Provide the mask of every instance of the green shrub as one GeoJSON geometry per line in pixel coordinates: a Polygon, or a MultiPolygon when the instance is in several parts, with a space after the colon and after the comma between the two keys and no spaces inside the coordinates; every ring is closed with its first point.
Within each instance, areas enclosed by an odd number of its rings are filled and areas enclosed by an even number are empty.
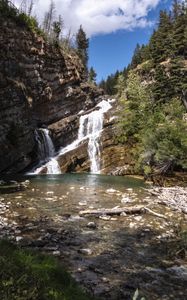
{"type": "Polygon", "coordinates": [[[170,101],[166,103],[160,103],[156,105],[152,102],[152,91],[146,87],[142,85],[139,75],[134,71],[130,71],[128,76],[125,96],[121,102],[121,107],[119,119],[119,140],[123,142],[126,141],[133,141],[136,145],[135,150],[133,150],[136,162],[136,168],[147,176],[155,171],[157,172],[164,173],[170,172],[175,169],[187,169],[187,160],[186,156],[187,150],[187,123],[182,119],[185,112],[182,102],[179,98],[170,99],[170,101]]]}
{"type": "Polygon", "coordinates": [[[3,300],[72,300],[89,300],[93,299],[85,294],[77,285],[71,277],[62,267],[60,262],[53,257],[37,253],[33,251],[23,250],[19,248],[7,241],[0,241],[0,299],[3,300]]]}
{"type": "Polygon", "coordinates": [[[141,64],[141,69],[146,75],[148,73],[153,69],[154,65],[152,60],[148,60],[144,62],[141,64]]]}
{"type": "Polygon", "coordinates": [[[18,14],[18,10],[14,7],[9,5],[8,1],[6,0],[0,0],[0,15],[7,17],[9,17],[16,18],[16,17],[18,14]]]}

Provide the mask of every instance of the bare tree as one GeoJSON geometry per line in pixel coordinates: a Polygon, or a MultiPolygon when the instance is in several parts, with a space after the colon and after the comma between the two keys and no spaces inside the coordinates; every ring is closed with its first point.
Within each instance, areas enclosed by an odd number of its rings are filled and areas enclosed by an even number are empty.
{"type": "Polygon", "coordinates": [[[49,5],[49,10],[45,13],[44,18],[43,24],[43,28],[46,33],[50,34],[52,28],[52,24],[54,19],[55,13],[55,4],[53,0],[51,0],[50,7],[49,5]]]}
{"type": "Polygon", "coordinates": [[[31,16],[35,2],[35,0],[22,0],[19,8],[20,12],[27,14],[29,16],[31,16]]]}
{"type": "Polygon", "coordinates": [[[28,15],[31,16],[33,9],[35,3],[34,0],[30,0],[30,3],[28,7],[28,15]]]}
{"type": "Polygon", "coordinates": [[[22,0],[21,4],[20,5],[19,10],[23,13],[27,13],[27,1],[26,0],[22,0]]]}

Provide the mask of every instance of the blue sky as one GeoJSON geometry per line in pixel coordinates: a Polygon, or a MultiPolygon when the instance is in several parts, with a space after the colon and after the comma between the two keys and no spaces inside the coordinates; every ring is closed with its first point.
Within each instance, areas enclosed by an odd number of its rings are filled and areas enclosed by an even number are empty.
{"type": "MultiPolygon", "coordinates": [[[[55,7],[55,12],[53,18],[53,20],[57,19],[59,14],[62,16],[64,23],[63,33],[65,37],[70,30],[73,38],[75,36],[81,24],[90,40],[89,57],[89,66],[93,66],[97,74],[97,81],[99,81],[103,78],[119,69],[123,69],[130,61],[136,44],[147,43],[158,19],[160,9],[167,9],[171,7],[172,0],[53,0],[55,7]]],[[[34,7],[33,14],[36,15],[40,23],[42,23],[45,12],[48,11],[51,0],[34,0],[34,7]]],[[[11,0],[19,7],[23,4],[23,0],[11,0]]],[[[27,5],[28,7],[31,0],[26,0],[27,5]]]]}
{"type": "Polygon", "coordinates": [[[159,5],[154,9],[149,12],[148,18],[153,21],[152,26],[147,26],[144,28],[136,28],[133,30],[118,30],[117,32],[108,34],[103,34],[96,36],[90,37],[89,58],[89,66],[93,66],[97,74],[97,81],[99,82],[102,78],[106,79],[109,74],[114,73],[117,69],[122,70],[131,60],[135,47],[137,43],[142,44],[146,44],[149,40],[151,34],[158,21],[159,13],[160,9],[167,9],[171,8],[172,0],[166,1],[161,1],[159,5]]]}

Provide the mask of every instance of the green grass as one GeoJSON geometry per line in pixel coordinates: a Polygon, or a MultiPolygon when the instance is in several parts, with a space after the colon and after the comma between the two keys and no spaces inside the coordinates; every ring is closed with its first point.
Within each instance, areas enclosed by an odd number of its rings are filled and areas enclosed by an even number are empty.
{"type": "Polygon", "coordinates": [[[24,250],[7,241],[0,241],[0,299],[3,300],[76,300],[93,300],[92,297],[85,294],[62,266],[58,260],[53,257],[39,253],[34,251],[24,250]]]}

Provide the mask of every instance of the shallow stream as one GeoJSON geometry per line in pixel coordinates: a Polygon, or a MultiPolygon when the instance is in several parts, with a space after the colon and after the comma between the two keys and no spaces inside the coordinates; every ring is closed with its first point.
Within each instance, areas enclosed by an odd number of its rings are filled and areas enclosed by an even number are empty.
{"type": "Polygon", "coordinates": [[[138,287],[141,296],[148,300],[161,299],[187,299],[187,267],[186,262],[180,251],[183,246],[179,236],[179,231],[187,229],[187,222],[184,215],[167,207],[157,203],[155,197],[151,197],[147,190],[147,186],[138,178],[81,174],[66,174],[64,175],[53,175],[33,176],[29,177],[30,183],[26,190],[14,193],[0,194],[0,200],[7,205],[7,210],[0,214],[7,218],[7,223],[9,227],[0,229],[3,236],[6,231],[8,236],[14,238],[24,246],[35,248],[52,253],[60,258],[76,279],[82,286],[101,299],[132,299],[134,292],[138,287]],[[88,215],[83,217],[78,214],[81,210],[121,207],[131,207],[136,205],[147,206],[156,213],[164,215],[166,219],[155,216],[149,213],[107,216],[103,215],[97,216],[88,215]]]}

